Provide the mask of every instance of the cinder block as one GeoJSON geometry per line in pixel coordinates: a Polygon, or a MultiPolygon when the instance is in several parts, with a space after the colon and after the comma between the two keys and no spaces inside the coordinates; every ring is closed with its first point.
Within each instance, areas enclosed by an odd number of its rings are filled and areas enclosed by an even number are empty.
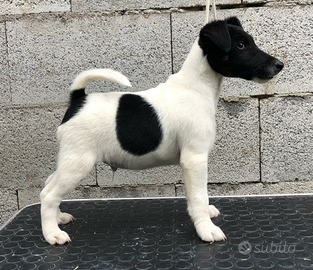
{"type": "MultiPolygon", "coordinates": [[[[0,89],[1,93],[0,98],[0,106],[4,105],[8,105],[11,104],[10,84],[9,75],[7,53],[7,49],[5,33],[5,23],[0,23],[0,71],[1,69],[0,76],[0,89]]],[[[0,116],[0,122],[2,121],[1,114],[0,116]]]]}
{"type": "MultiPolygon", "coordinates": [[[[179,8],[193,7],[200,6],[204,6],[206,2],[202,0],[177,0],[165,1],[167,0],[156,1],[148,0],[150,1],[142,0],[131,1],[111,0],[107,1],[95,0],[88,0],[90,1],[82,0],[72,0],[72,8],[74,12],[79,12],[102,11],[132,10],[145,9],[152,9],[179,8]]],[[[215,4],[222,5],[228,5],[241,4],[241,0],[220,0],[215,4]]]]}
{"type": "Polygon", "coordinates": [[[69,199],[80,198],[92,199],[95,198],[101,199],[102,198],[130,198],[153,197],[175,197],[175,185],[164,185],[160,186],[156,185],[142,185],[144,186],[132,187],[127,186],[111,188],[87,187],[79,187],[68,196],[69,199]]]}
{"type": "Polygon", "coordinates": [[[209,157],[209,183],[249,182],[254,182],[260,180],[259,164],[260,160],[259,155],[259,137],[258,100],[253,98],[249,99],[241,99],[237,102],[229,102],[220,100],[218,107],[217,118],[217,136],[215,146],[209,157]]]}
{"type": "MultiPolygon", "coordinates": [[[[9,108],[0,108],[0,115],[3,116],[3,121],[0,122],[0,131],[1,145],[0,152],[1,160],[0,181],[0,187],[25,187],[42,186],[49,175],[55,170],[56,164],[58,146],[56,140],[56,132],[57,128],[60,123],[66,108],[62,105],[57,107],[39,107],[21,108],[17,107],[9,108]]],[[[96,185],[95,172],[93,172],[93,177],[91,176],[82,183],[96,185]]]]}
{"type": "MultiPolygon", "coordinates": [[[[266,183],[241,183],[240,185],[236,184],[208,184],[208,192],[209,196],[227,196],[250,195],[263,195],[286,194],[294,194],[313,193],[313,181],[298,181],[294,182],[288,182],[266,183]]],[[[176,187],[177,197],[184,197],[186,193],[184,185],[178,185],[176,187]]]]}
{"type": "Polygon", "coordinates": [[[253,4],[251,5],[258,4],[263,5],[267,4],[272,6],[275,5],[285,6],[286,5],[301,5],[312,4],[312,0],[275,0],[242,0],[243,2],[243,4],[253,4]]]}
{"type": "MultiPolygon", "coordinates": [[[[243,4],[265,4],[271,2],[273,2],[273,0],[242,0],[243,2],[243,4]]],[[[276,0],[276,2],[281,1],[279,0],[278,1],[276,0]]]]}
{"type": "Polygon", "coordinates": [[[267,182],[305,180],[313,180],[313,171],[312,167],[313,161],[313,96],[305,96],[303,97],[286,97],[263,99],[261,101],[261,153],[262,164],[261,162],[262,181],[267,182]]]}
{"type": "Polygon", "coordinates": [[[313,181],[300,181],[298,182],[291,182],[269,183],[247,183],[239,185],[228,184],[218,185],[216,184],[208,185],[208,192],[210,196],[219,196],[254,195],[263,195],[286,194],[290,194],[313,193],[313,181]]]}
{"type": "Polygon", "coordinates": [[[16,191],[12,189],[7,189],[1,188],[0,191],[0,227],[11,217],[12,217],[14,213],[18,210],[17,197],[16,191]]]}
{"type": "MultiPolygon", "coordinates": [[[[145,185],[138,187],[131,187],[127,186],[111,188],[91,187],[87,186],[83,187],[78,187],[64,199],[93,199],[116,198],[129,198],[152,197],[175,197],[175,185],[164,185],[160,186],[154,185],[145,185]]],[[[29,188],[18,190],[20,208],[30,204],[37,203],[40,201],[39,196],[41,189],[39,188],[29,188]]]]}
{"type": "MultiPolygon", "coordinates": [[[[219,0],[215,1],[215,2],[217,6],[230,5],[237,5],[241,4],[241,0],[219,0]]],[[[212,0],[211,3],[212,5],[212,0]]]]}
{"type": "Polygon", "coordinates": [[[42,189],[43,188],[33,187],[27,187],[29,188],[22,189],[18,189],[18,193],[19,207],[22,208],[26,206],[31,204],[40,203],[40,193],[42,189]]]}
{"type": "Polygon", "coordinates": [[[70,11],[70,0],[38,0],[24,1],[16,0],[6,1],[6,0],[0,2],[0,15],[24,14],[32,13],[51,12],[63,12],[70,11]]]}
{"type": "Polygon", "coordinates": [[[74,17],[70,14],[63,14],[62,16],[48,15],[40,15],[29,17],[23,17],[17,20],[7,23],[9,48],[9,54],[13,101],[14,104],[37,104],[63,102],[68,100],[69,86],[76,75],[83,70],[94,68],[113,68],[128,76],[133,86],[132,88],[121,87],[115,83],[101,82],[93,82],[87,90],[91,92],[98,91],[136,91],[148,89],[166,80],[171,71],[170,24],[170,14],[164,14],[113,16],[108,16],[93,14],[74,17]]]}
{"type": "Polygon", "coordinates": [[[111,169],[108,165],[102,164],[98,164],[97,169],[97,181],[100,186],[105,187],[110,187],[126,185],[132,186],[143,185],[161,185],[179,183],[183,181],[183,177],[180,166],[167,166],[161,167],[145,170],[138,171],[118,169],[114,174],[114,179],[113,177],[113,173],[111,169]]]}
{"type": "MultiPolygon", "coordinates": [[[[218,18],[222,19],[231,16],[238,16],[243,24],[244,29],[254,37],[257,45],[262,49],[278,58],[285,63],[285,68],[279,75],[268,83],[262,85],[237,79],[228,79],[224,82],[222,96],[235,96],[258,95],[278,93],[300,93],[312,91],[313,79],[308,70],[313,70],[313,52],[312,48],[313,30],[310,23],[313,18],[313,5],[306,5],[308,6],[250,8],[225,10],[218,10],[218,18]]],[[[173,40],[173,62],[175,72],[179,70],[191,46],[203,25],[204,12],[194,12],[190,13],[172,14],[173,40]]]]}

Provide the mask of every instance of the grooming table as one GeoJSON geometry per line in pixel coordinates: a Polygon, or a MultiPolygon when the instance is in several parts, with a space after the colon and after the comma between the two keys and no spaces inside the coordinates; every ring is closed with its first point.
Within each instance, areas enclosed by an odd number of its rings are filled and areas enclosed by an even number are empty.
{"type": "Polygon", "coordinates": [[[0,232],[0,270],[16,269],[31,270],[31,269],[50,270],[114,269],[118,270],[125,269],[232,269],[313,269],[313,195],[308,195],[231,197],[212,197],[209,201],[221,211],[221,216],[212,220],[216,225],[220,226],[227,236],[226,242],[205,243],[199,239],[186,210],[186,200],[181,198],[126,199],[112,200],[84,200],[66,201],[61,204],[61,210],[73,214],[76,219],[72,223],[60,226],[71,235],[72,243],[59,246],[50,246],[43,240],[40,222],[40,204],[32,205],[21,210],[0,232]]]}

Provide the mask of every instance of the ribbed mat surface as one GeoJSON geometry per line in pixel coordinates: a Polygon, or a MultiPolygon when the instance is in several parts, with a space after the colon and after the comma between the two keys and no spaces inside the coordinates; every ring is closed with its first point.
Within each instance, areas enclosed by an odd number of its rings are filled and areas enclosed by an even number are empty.
{"type": "Polygon", "coordinates": [[[313,196],[301,195],[302,196],[230,197],[211,198],[210,203],[215,205],[221,212],[221,216],[212,220],[221,227],[227,236],[226,242],[205,243],[198,238],[186,210],[186,200],[180,198],[73,201],[63,202],[60,209],[74,215],[76,221],[61,227],[72,237],[72,242],[62,246],[50,246],[43,240],[40,222],[40,205],[33,205],[25,208],[4,228],[0,232],[0,270],[17,269],[61,270],[66,269],[76,270],[89,269],[163,269],[275,269],[313,269],[313,196]]]}

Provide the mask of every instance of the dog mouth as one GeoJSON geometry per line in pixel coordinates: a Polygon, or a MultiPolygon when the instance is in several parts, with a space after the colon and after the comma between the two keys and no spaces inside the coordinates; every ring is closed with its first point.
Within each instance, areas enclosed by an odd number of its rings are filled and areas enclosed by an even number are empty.
{"type": "Polygon", "coordinates": [[[255,69],[253,73],[254,75],[252,80],[259,83],[265,83],[272,79],[283,69],[284,65],[283,63],[278,60],[273,63],[274,64],[261,66],[256,69],[255,69]]]}
{"type": "Polygon", "coordinates": [[[275,75],[276,75],[278,74],[274,74],[267,72],[262,71],[257,71],[259,72],[254,73],[254,75],[252,79],[254,81],[258,83],[262,83],[260,84],[266,83],[272,79],[273,79],[275,75]]]}
{"type": "Polygon", "coordinates": [[[257,77],[253,77],[255,78],[252,78],[252,82],[253,81],[260,84],[264,84],[270,81],[273,77],[271,78],[265,79],[261,79],[257,77]]]}

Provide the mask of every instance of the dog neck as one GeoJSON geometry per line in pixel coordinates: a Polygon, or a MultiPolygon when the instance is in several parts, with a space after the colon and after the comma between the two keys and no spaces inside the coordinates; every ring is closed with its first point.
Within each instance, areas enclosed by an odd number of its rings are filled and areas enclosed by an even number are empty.
{"type": "Polygon", "coordinates": [[[184,84],[185,87],[200,92],[205,96],[209,98],[214,100],[216,107],[221,90],[221,85],[223,77],[222,75],[214,71],[209,64],[207,59],[202,50],[198,44],[198,38],[193,45],[191,50],[188,55],[180,71],[169,78],[169,81],[175,81],[175,83],[179,83],[178,81],[184,84]]]}

